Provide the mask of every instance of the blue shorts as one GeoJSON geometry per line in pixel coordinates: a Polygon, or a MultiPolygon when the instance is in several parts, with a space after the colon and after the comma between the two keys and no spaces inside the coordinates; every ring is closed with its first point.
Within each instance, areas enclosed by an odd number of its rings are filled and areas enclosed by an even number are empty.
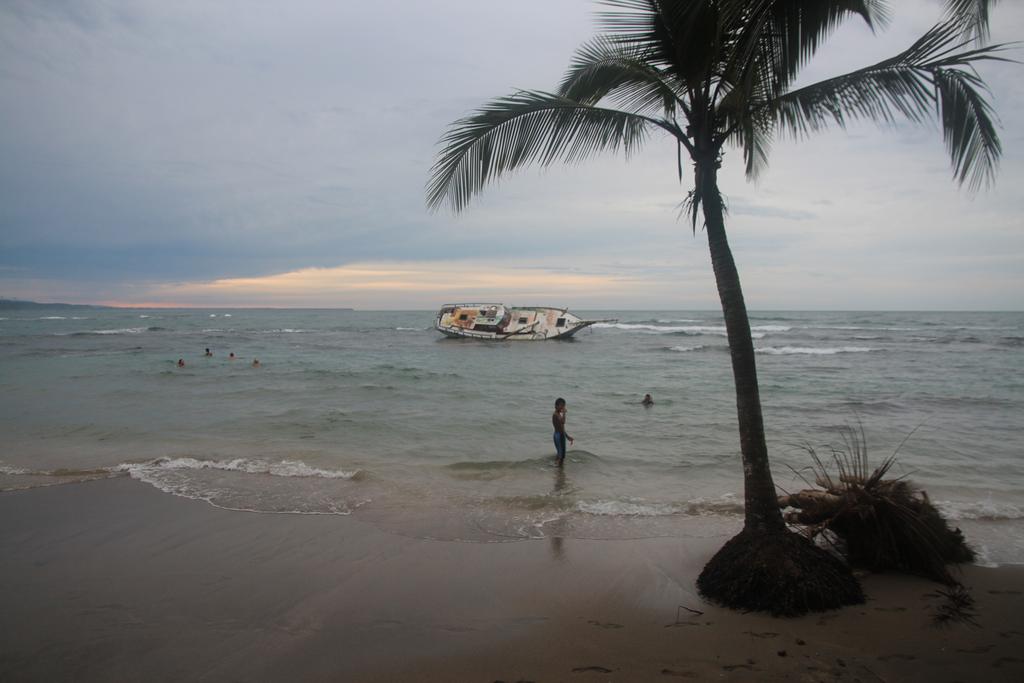
{"type": "Polygon", "coordinates": [[[554,432],[553,439],[558,459],[560,461],[564,460],[566,452],[566,437],[564,432],[554,432]]]}

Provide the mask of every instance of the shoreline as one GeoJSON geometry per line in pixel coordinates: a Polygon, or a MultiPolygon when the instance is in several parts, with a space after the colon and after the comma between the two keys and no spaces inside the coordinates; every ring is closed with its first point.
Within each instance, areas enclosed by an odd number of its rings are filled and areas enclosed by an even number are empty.
{"type": "Polygon", "coordinates": [[[708,605],[695,594],[694,577],[726,538],[609,540],[549,539],[490,544],[426,540],[395,534],[351,517],[259,514],[230,511],[163,493],[125,476],[0,494],[0,583],[4,608],[0,613],[0,680],[206,680],[629,681],[640,680],[1019,680],[1024,674],[1024,566],[963,567],[963,579],[975,598],[977,627],[962,622],[939,628],[931,622],[939,584],[900,575],[863,576],[867,604],[790,620],[740,613],[708,605]]]}

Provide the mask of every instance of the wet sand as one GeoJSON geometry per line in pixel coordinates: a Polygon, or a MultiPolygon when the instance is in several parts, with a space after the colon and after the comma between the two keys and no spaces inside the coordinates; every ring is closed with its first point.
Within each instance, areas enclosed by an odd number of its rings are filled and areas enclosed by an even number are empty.
{"type": "Polygon", "coordinates": [[[0,494],[0,680],[7,681],[510,681],[1011,681],[1024,680],[1024,567],[966,568],[963,577],[976,599],[977,624],[933,625],[936,584],[908,577],[877,575],[863,577],[868,604],[793,620],[738,613],[706,605],[695,593],[693,578],[724,538],[609,541],[559,539],[487,544],[432,541],[400,536],[347,517],[258,514],[220,510],[201,502],[172,497],[126,477],[0,494]]]}

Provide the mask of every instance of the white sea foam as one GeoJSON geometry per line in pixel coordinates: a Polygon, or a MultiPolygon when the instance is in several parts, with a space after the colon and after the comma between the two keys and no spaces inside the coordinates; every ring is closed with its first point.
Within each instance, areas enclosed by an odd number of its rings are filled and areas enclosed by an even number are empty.
{"type": "Polygon", "coordinates": [[[868,347],[860,347],[852,346],[825,348],[799,347],[788,346],[782,347],[769,347],[756,347],[755,352],[772,355],[792,355],[796,354],[817,355],[833,355],[843,353],[863,353],[876,351],[879,349],[868,347]]]}
{"type": "Polygon", "coordinates": [[[596,501],[579,501],[576,506],[576,511],[597,516],[618,516],[645,517],[666,516],[675,514],[679,511],[675,505],[667,503],[654,503],[608,500],[600,500],[596,501]]]}
{"type": "Polygon", "coordinates": [[[398,331],[422,331],[428,328],[410,327],[396,327],[395,330],[398,331]]]}
{"type": "Polygon", "coordinates": [[[301,462],[284,460],[273,462],[241,458],[220,461],[212,460],[204,460],[188,457],[181,458],[164,458],[144,463],[124,463],[117,466],[112,470],[127,472],[131,475],[149,470],[199,470],[206,469],[242,472],[252,474],[266,474],[282,477],[316,477],[332,479],[354,479],[360,474],[360,470],[349,471],[339,470],[329,470],[313,467],[301,462]]]}
{"type": "Polygon", "coordinates": [[[665,324],[688,323],[695,323],[700,321],[696,319],[659,319],[655,321],[660,324],[665,324]]]}
{"type": "Polygon", "coordinates": [[[913,327],[870,326],[854,325],[853,326],[845,325],[806,325],[801,327],[804,329],[846,330],[886,331],[916,331],[921,328],[913,327]]]}
{"type": "Polygon", "coordinates": [[[88,334],[110,335],[117,334],[137,334],[145,332],[147,328],[139,327],[133,328],[121,328],[117,329],[95,330],[88,332],[88,334]]]}
{"type": "Polygon", "coordinates": [[[217,314],[209,314],[209,317],[212,318],[216,318],[217,316],[217,314]]]}
{"type": "Polygon", "coordinates": [[[63,316],[45,316],[37,318],[39,320],[64,320],[67,318],[63,316]]]}
{"type": "Polygon", "coordinates": [[[580,501],[576,504],[576,511],[595,516],[660,517],[674,515],[682,515],[706,517],[743,514],[743,503],[732,493],[713,498],[696,498],[683,503],[651,502],[640,499],[580,501]]]}
{"type": "Polygon", "coordinates": [[[1007,520],[1024,519],[1024,510],[1013,504],[995,501],[991,499],[980,501],[967,502],[957,501],[934,501],[935,505],[946,518],[952,520],[1007,520]]]}
{"type": "Polygon", "coordinates": [[[669,347],[669,350],[679,352],[686,352],[700,350],[704,348],[704,345],[696,345],[694,346],[675,346],[669,347]]]}
{"type": "Polygon", "coordinates": [[[683,506],[681,511],[689,515],[702,516],[741,515],[745,509],[743,503],[735,494],[728,493],[712,498],[699,497],[689,501],[683,506]]]}
{"type": "Polygon", "coordinates": [[[34,473],[30,470],[27,470],[23,468],[14,467],[6,465],[0,464],[0,475],[24,475],[34,473]]]}
{"type": "MultiPolygon", "coordinates": [[[[676,334],[680,333],[690,335],[712,335],[725,337],[727,333],[724,326],[709,326],[689,325],[685,326],[671,325],[658,325],[642,323],[596,323],[594,327],[612,328],[628,331],[635,331],[648,334],[676,334]]],[[[754,327],[751,337],[755,339],[763,338],[768,331],[783,331],[781,326],[765,326],[761,327],[754,327]],[[780,328],[778,329],[765,329],[767,328],[780,328]]]]}
{"type": "Polygon", "coordinates": [[[232,314],[223,314],[223,317],[232,317],[232,314]]]}
{"type": "Polygon", "coordinates": [[[274,328],[276,329],[260,330],[259,333],[266,334],[279,334],[284,333],[288,334],[295,333],[303,333],[310,332],[310,330],[294,328],[274,328]]]}
{"type": "Polygon", "coordinates": [[[291,490],[297,482],[289,485],[285,482],[298,478],[355,479],[361,471],[327,470],[313,467],[300,462],[283,460],[275,462],[239,458],[219,461],[182,457],[178,458],[164,458],[144,463],[125,463],[109,469],[113,473],[126,473],[131,477],[172,495],[202,501],[219,508],[256,513],[325,515],[349,515],[357,508],[370,501],[368,497],[360,500],[340,500],[333,494],[323,495],[316,493],[324,484],[316,485],[312,490],[300,488],[301,494],[291,490]],[[223,482],[211,483],[198,476],[198,471],[213,470],[282,477],[275,486],[260,484],[261,493],[248,492],[246,486],[235,488],[232,484],[223,482]]]}

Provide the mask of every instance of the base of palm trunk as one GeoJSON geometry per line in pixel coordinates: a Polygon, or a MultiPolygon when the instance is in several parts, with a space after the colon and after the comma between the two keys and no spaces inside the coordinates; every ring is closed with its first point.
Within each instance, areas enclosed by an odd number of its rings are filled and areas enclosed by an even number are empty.
{"type": "Polygon", "coordinates": [[[724,545],[705,566],[697,581],[698,590],[705,598],[729,608],[769,612],[776,616],[797,616],[809,612],[822,611],[865,602],[862,589],[848,566],[841,560],[815,545],[803,536],[787,531],[769,533],[744,530],[724,545]]]}

